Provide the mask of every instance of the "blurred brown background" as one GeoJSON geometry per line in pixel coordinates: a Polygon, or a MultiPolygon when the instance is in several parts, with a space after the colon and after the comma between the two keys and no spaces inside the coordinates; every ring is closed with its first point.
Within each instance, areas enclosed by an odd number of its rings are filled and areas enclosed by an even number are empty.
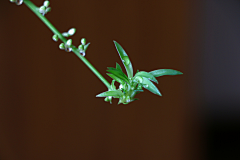
{"type": "MultiPolygon", "coordinates": [[[[86,37],[91,44],[87,52],[86,57],[108,81],[112,80],[106,75],[106,68],[115,66],[116,62],[122,65],[113,43],[113,39],[120,43],[129,55],[134,68],[135,73],[137,69],[148,71],[164,68],[176,69],[185,73],[180,76],[167,76],[158,78],[159,82],[158,87],[163,96],[159,97],[147,91],[138,95],[141,100],[127,105],[117,105],[117,100],[114,100],[112,105],[103,101],[103,98],[95,98],[96,94],[106,91],[106,87],[74,54],[65,52],[58,49],[59,42],[53,42],[51,31],[24,5],[18,6],[11,4],[8,0],[0,1],[0,133],[0,160],[50,160],[54,159],[115,160],[131,159],[146,160],[191,160],[206,159],[208,155],[208,132],[208,119],[213,117],[214,108],[206,111],[203,106],[209,106],[210,102],[207,95],[214,95],[216,94],[207,90],[212,83],[203,77],[211,77],[215,72],[205,74],[210,61],[204,61],[206,50],[205,41],[207,31],[206,27],[212,20],[207,21],[207,8],[210,12],[215,3],[209,4],[204,1],[176,0],[169,1],[163,0],[156,1],[132,0],[99,1],[95,0],[81,1],[50,1],[52,9],[46,16],[61,33],[73,27],[77,28],[77,32],[73,38],[73,44],[78,46],[82,37],[86,37]]],[[[32,0],[38,6],[42,5],[43,0],[32,0]]],[[[212,82],[220,81],[213,77],[212,82]]]]}

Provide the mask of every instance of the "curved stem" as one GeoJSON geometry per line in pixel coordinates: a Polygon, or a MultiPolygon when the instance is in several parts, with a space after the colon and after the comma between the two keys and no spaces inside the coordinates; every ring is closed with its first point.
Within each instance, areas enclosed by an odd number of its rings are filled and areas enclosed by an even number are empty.
{"type": "MultiPolygon", "coordinates": [[[[25,5],[28,7],[41,19],[43,23],[45,23],[48,28],[55,34],[65,43],[66,43],[67,39],[64,37],[62,35],[42,14],[38,11],[38,7],[37,7],[29,0],[24,0],[25,5]]],[[[74,46],[73,45],[72,50],[78,58],[80,58],[88,67],[109,89],[111,87],[108,81],[100,74],[86,58],[79,53],[78,49],[74,46]]]]}

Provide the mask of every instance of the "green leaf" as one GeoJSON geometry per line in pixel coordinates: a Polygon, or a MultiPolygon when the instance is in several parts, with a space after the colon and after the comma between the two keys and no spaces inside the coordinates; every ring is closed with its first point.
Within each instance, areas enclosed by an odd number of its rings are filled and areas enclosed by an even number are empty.
{"type": "Polygon", "coordinates": [[[123,72],[121,67],[117,62],[116,65],[116,69],[123,72]]]}
{"type": "Polygon", "coordinates": [[[116,68],[112,67],[106,67],[110,70],[115,70],[121,72],[122,72],[122,74],[126,75],[125,74],[125,72],[124,74],[121,68],[121,67],[117,62],[116,64],[116,68]]]}
{"type": "Polygon", "coordinates": [[[162,96],[158,89],[151,81],[144,77],[142,77],[143,79],[142,83],[144,88],[150,91],[155,94],[160,95],[158,96],[162,96]]]}
{"type": "Polygon", "coordinates": [[[91,43],[86,43],[88,44],[84,45],[84,51],[85,53],[87,49],[90,44],[91,43]]]}
{"type": "Polygon", "coordinates": [[[112,67],[107,67],[109,71],[110,70],[118,70],[116,68],[112,67]]]}
{"type": "Polygon", "coordinates": [[[123,73],[123,72],[116,69],[112,67],[107,67],[110,69],[106,71],[110,72],[110,71],[115,73],[118,74],[119,74],[127,79],[129,78],[123,73]]]}
{"type": "Polygon", "coordinates": [[[134,90],[131,95],[131,97],[133,97],[137,94],[141,92],[144,92],[144,90],[134,90]]]}
{"type": "Polygon", "coordinates": [[[124,94],[119,90],[114,90],[116,91],[108,91],[101,93],[95,96],[98,97],[106,97],[111,96],[116,97],[120,97],[124,94]]]}
{"type": "Polygon", "coordinates": [[[181,72],[176,70],[170,69],[157,69],[159,70],[155,70],[148,73],[152,74],[155,78],[156,77],[167,75],[180,75],[184,73],[181,72]]]}
{"type": "Polygon", "coordinates": [[[81,39],[81,44],[84,45],[86,45],[86,39],[84,38],[81,39]]]}
{"type": "Polygon", "coordinates": [[[125,83],[125,81],[112,74],[108,74],[107,72],[107,75],[111,77],[113,79],[117,81],[118,83],[123,84],[125,83]]]}
{"type": "Polygon", "coordinates": [[[156,83],[158,83],[158,82],[155,77],[151,74],[147,72],[143,71],[139,71],[141,72],[136,73],[134,77],[135,77],[139,76],[147,78],[156,83]]]}
{"type": "Polygon", "coordinates": [[[140,92],[144,92],[144,90],[137,90],[139,89],[133,91],[140,92]]]}
{"type": "Polygon", "coordinates": [[[123,76],[128,79],[128,78],[123,71],[113,67],[108,67],[107,66],[108,70],[112,70],[117,72],[123,76]]]}
{"type": "Polygon", "coordinates": [[[128,83],[129,83],[129,79],[127,77],[124,73],[117,70],[106,70],[109,72],[113,74],[119,78],[123,80],[128,83]]]}
{"type": "Polygon", "coordinates": [[[133,76],[133,69],[132,65],[128,56],[124,50],[121,46],[122,45],[118,44],[115,40],[114,42],[115,46],[123,63],[127,72],[129,78],[132,78],[133,76]]]}
{"type": "Polygon", "coordinates": [[[116,90],[116,88],[114,84],[115,82],[115,80],[112,80],[111,87],[112,90],[116,90]]]}
{"type": "Polygon", "coordinates": [[[138,98],[134,98],[134,99],[129,102],[132,102],[140,99],[138,99],[138,98]]]}

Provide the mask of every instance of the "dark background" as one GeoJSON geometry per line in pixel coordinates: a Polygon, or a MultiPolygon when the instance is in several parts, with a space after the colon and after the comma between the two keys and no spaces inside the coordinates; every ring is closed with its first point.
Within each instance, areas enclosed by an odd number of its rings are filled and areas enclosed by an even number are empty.
{"type": "MultiPolygon", "coordinates": [[[[121,160],[125,159],[152,160],[195,160],[206,159],[213,160],[217,159],[235,160],[240,159],[240,107],[240,76],[239,72],[240,64],[240,0],[207,0],[203,1],[177,0],[168,1],[121,0],[55,1],[50,1],[52,9],[46,16],[60,32],[64,32],[73,27],[77,29],[76,35],[72,37],[74,45],[78,46],[82,37],[86,37],[91,44],[85,56],[110,83],[110,79],[106,74],[106,68],[112,66],[117,62],[122,65],[112,41],[115,40],[120,43],[129,55],[136,73],[137,69],[148,71],[164,68],[176,69],[185,73],[180,76],[167,76],[158,78],[159,82],[158,87],[163,96],[159,97],[147,91],[138,95],[141,101],[136,101],[127,105],[117,105],[117,99],[111,105],[94,96],[106,90],[104,84],[72,53],[67,53],[58,49],[59,42],[53,42],[51,31],[24,5],[18,6],[11,4],[8,0],[0,1],[0,152],[0,160],[80,159],[93,160],[121,160]]],[[[38,6],[42,5],[42,0],[32,1],[38,6]]]]}

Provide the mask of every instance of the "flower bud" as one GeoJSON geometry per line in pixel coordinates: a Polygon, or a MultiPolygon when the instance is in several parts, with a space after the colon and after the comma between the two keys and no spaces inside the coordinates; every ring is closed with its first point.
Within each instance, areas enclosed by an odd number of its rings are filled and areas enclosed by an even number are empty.
{"type": "Polygon", "coordinates": [[[50,4],[50,2],[48,1],[44,1],[43,5],[46,7],[48,7],[50,4]]]}
{"type": "Polygon", "coordinates": [[[65,50],[65,44],[63,43],[62,42],[59,46],[59,48],[63,50],[64,48],[65,50]]]}
{"type": "Polygon", "coordinates": [[[46,7],[45,6],[41,6],[39,9],[40,14],[41,13],[45,13],[46,7]]]}
{"type": "Polygon", "coordinates": [[[45,13],[47,13],[51,11],[51,7],[47,7],[49,8],[46,8],[45,13]]]}
{"type": "Polygon", "coordinates": [[[104,100],[104,101],[109,102],[110,101],[109,97],[106,97],[104,100]]]}
{"type": "Polygon", "coordinates": [[[58,40],[58,36],[57,35],[53,35],[52,39],[57,42],[58,40]]]}
{"type": "Polygon", "coordinates": [[[86,39],[84,38],[82,38],[81,41],[82,44],[85,45],[86,45],[86,39]]]}
{"type": "Polygon", "coordinates": [[[84,44],[83,46],[82,44],[78,46],[78,49],[81,51],[85,50],[84,49],[84,44]]]}
{"type": "Polygon", "coordinates": [[[71,36],[75,34],[76,30],[75,28],[71,28],[68,32],[69,35],[71,36]]]}
{"type": "Polygon", "coordinates": [[[66,32],[65,32],[61,34],[65,37],[69,37],[69,34],[66,32]]]}
{"type": "Polygon", "coordinates": [[[68,39],[66,43],[67,46],[71,46],[72,44],[72,39],[68,39]]]}

